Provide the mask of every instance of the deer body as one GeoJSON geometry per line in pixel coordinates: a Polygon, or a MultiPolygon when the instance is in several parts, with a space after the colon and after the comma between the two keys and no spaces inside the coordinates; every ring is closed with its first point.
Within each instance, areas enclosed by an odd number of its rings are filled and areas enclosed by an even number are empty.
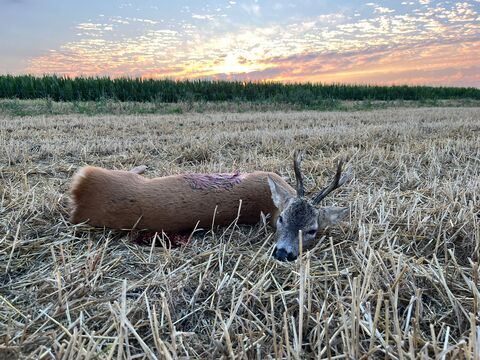
{"type": "Polygon", "coordinates": [[[119,229],[146,229],[160,232],[177,233],[192,230],[196,227],[209,228],[213,225],[225,226],[235,221],[245,224],[254,224],[258,222],[262,213],[271,215],[271,223],[276,229],[276,245],[273,256],[279,260],[295,260],[298,256],[301,242],[303,248],[309,247],[315,243],[318,230],[337,224],[349,213],[349,207],[319,207],[320,202],[330,193],[351,179],[350,171],[342,175],[342,160],[338,163],[336,174],[330,183],[311,197],[306,197],[300,165],[302,154],[296,151],[294,162],[295,175],[297,182],[295,190],[276,173],[259,171],[245,174],[182,174],[150,179],[141,176],[146,167],[140,166],[128,171],[109,170],[101,168],[88,166],[81,169],[73,179],[71,191],[72,205],[71,219],[73,223],[87,222],[91,225],[119,229]]]}
{"type": "Polygon", "coordinates": [[[269,177],[279,184],[291,195],[295,196],[295,190],[278,175],[270,172],[255,172],[243,174],[184,174],[148,179],[135,172],[112,170],[88,166],[81,169],[73,179],[71,191],[72,205],[71,219],[73,223],[87,222],[93,226],[121,229],[129,229],[134,228],[173,233],[191,230],[197,225],[208,229],[212,224],[224,226],[234,222],[239,212],[240,199],[242,201],[238,223],[255,224],[260,220],[260,213],[271,214],[274,225],[278,210],[272,199],[268,181],[269,177]]]}

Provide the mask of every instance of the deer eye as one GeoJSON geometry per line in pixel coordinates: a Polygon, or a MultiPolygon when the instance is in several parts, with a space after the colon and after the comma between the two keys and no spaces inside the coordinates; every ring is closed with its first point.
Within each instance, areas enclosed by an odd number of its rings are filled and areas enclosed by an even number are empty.
{"type": "Polygon", "coordinates": [[[307,234],[311,236],[314,236],[316,234],[317,230],[316,229],[312,229],[308,231],[307,234]]]}
{"type": "Polygon", "coordinates": [[[283,217],[280,215],[279,214],[278,221],[278,222],[282,224],[283,222],[283,217]]]}

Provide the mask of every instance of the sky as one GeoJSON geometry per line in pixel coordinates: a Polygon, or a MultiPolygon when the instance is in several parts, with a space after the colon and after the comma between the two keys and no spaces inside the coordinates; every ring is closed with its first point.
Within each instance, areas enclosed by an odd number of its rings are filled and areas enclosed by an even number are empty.
{"type": "Polygon", "coordinates": [[[276,0],[176,0],[166,1],[132,0],[123,1],[103,0],[65,1],[53,0],[0,0],[0,74],[54,74],[72,76],[96,76],[189,79],[226,79],[262,81],[379,84],[408,84],[480,87],[480,1],[391,0],[365,1],[339,0],[335,1],[313,0],[288,1],[276,0]]]}

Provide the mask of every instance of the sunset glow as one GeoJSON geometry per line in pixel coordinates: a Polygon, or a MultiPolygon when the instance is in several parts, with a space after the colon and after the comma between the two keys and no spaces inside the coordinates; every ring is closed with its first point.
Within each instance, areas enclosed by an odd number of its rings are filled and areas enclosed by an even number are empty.
{"type": "Polygon", "coordinates": [[[54,74],[73,76],[136,76],[149,78],[267,80],[298,82],[453,85],[480,87],[480,0],[473,0],[461,2],[428,0],[359,2],[353,1],[300,1],[296,2],[251,0],[195,2],[191,1],[165,2],[145,1],[115,2],[110,0],[101,2],[87,1],[74,5],[52,0],[0,0],[0,40],[5,46],[0,47],[0,73],[54,74]]]}

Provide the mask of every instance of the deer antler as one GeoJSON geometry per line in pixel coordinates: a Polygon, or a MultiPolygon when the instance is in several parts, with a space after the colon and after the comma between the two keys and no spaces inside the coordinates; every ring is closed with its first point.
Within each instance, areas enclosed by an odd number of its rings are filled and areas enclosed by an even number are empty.
{"type": "Polygon", "coordinates": [[[343,160],[340,160],[338,164],[335,176],[331,183],[318,192],[312,199],[313,204],[317,205],[330,193],[336,189],[340,187],[349,180],[351,179],[351,173],[348,169],[347,172],[343,174],[342,173],[343,160]]]}
{"type": "Polygon", "coordinates": [[[305,193],[303,180],[303,176],[301,172],[300,166],[301,160],[302,162],[303,153],[297,149],[296,151],[295,149],[294,160],[294,169],[296,180],[296,186],[297,196],[299,197],[303,197],[305,193]]]}

